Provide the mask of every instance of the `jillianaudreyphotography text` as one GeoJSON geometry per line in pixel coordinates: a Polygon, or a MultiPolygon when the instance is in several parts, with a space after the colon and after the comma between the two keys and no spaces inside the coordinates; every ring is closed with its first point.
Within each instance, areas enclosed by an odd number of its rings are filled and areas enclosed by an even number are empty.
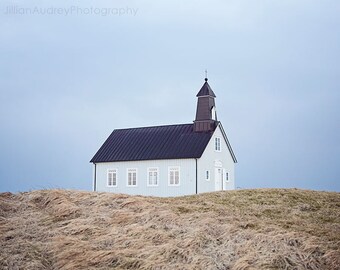
{"type": "Polygon", "coordinates": [[[83,15],[87,15],[104,16],[102,17],[109,16],[136,16],[138,12],[139,8],[125,7],[96,7],[92,6],[86,7],[78,6],[74,5],[66,7],[57,7],[53,6],[45,7],[36,6],[30,7],[26,7],[15,5],[9,5],[4,8],[3,15],[50,15],[65,16],[76,15],[74,16],[83,15]]]}

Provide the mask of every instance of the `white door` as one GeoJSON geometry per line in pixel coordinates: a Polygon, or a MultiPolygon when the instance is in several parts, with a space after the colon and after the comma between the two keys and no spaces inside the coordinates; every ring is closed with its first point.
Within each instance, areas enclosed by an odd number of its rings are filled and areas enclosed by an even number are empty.
{"type": "Polygon", "coordinates": [[[223,182],[222,175],[223,171],[222,168],[215,168],[215,191],[223,190],[223,182]]]}

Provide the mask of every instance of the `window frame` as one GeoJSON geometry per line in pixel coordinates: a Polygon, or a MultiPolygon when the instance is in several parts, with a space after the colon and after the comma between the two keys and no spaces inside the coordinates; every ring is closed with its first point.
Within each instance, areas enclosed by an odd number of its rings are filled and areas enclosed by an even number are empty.
{"type": "Polygon", "coordinates": [[[211,179],[210,174],[211,176],[210,170],[205,170],[205,179],[206,181],[210,181],[210,177],[211,179]]]}
{"type": "Polygon", "coordinates": [[[148,167],[147,170],[147,186],[150,187],[155,187],[159,185],[159,168],[157,167],[148,167]],[[156,184],[151,184],[150,181],[151,180],[150,177],[150,172],[155,172],[157,173],[156,184]]]}
{"type": "MultiPolygon", "coordinates": [[[[126,183],[127,187],[137,187],[138,185],[138,169],[136,168],[127,168],[127,181],[126,183]],[[136,184],[134,185],[130,185],[129,182],[129,173],[131,172],[134,171],[136,175],[136,184]]],[[[133,180],[132,178],[132,182],[133,184],[133,180]]]]}
{"type": "MultiPolygon", "coordinates": [[[[112,169],[107,169],[107,173],[106,186],[110,188],[113,187],[117,187],[118,183],[118,169],[114,168],[110,168],[112,169]],[[109,185],[109,175],[111,174],[115,174],[115,185],[109,185]]],[[[113,182],[113,177],[112,179],[112,184],[113,182]]]]}
{"type": "Polygon", "coordinates": [[[222,149],[221,144],[221,137],[215,137],[214,144],[215,153],[216,152],[221,152],[221,147],[222,149]]]}
{"type": "Polygon", "coordinates": [[[169,166],[168,169],[168,186],[180,186],[180,182],[181,178],[180,173],[180,166],[169,166]],[[176,178],[174,178],[174,184],[171,184],[171,171],[178,171],[178,181],[177,185],[175,182],[176,182],[176,178]]]}

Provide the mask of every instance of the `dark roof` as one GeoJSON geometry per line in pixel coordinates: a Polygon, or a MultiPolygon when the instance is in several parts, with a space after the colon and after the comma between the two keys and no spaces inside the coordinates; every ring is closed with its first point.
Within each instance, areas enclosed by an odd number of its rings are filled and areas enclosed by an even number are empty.
{"type": "Polygon", "coordinates": [[[207,78],[206,80],[202,87],[196,96],[198,97],[201,96],[205,96],[210,95],[208,96],[216,97],[213,91],[207,81],[207,78]]]}
{"type": "Polygon", "coordinates": [[[158,126],[114,130],[95,155],[90,162],[96,163],[101,162],[126,161],[146,160],[165,159],[199,158],[203,153],[213,133],[214,132],[202,132],[198,133],[193,131],[193,124],[183,124],[179,125],[158,126]]]}

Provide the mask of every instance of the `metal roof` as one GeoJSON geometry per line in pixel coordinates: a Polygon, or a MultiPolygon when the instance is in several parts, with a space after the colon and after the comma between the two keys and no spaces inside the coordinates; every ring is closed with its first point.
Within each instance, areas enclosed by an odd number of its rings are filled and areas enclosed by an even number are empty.
{"type": "Polygon", "coordinates": [[[205,82],[196,96],[198,97],[203,96],[209,96],[216,97],[216,96],[210,86],[207,81],[209,80],[206,77],[205,82]]]}
{"type": "Polygon", "coordinates": [[[90,161],[94,163],[102,162],[125,161],[168,159],[199,158],[203,153],[214,131],[208,132],[194,132],[193,124],[182,124],[180,125],[175,125],[159,126],[136,128],[114,130],[108,138],[90,161]]]}

